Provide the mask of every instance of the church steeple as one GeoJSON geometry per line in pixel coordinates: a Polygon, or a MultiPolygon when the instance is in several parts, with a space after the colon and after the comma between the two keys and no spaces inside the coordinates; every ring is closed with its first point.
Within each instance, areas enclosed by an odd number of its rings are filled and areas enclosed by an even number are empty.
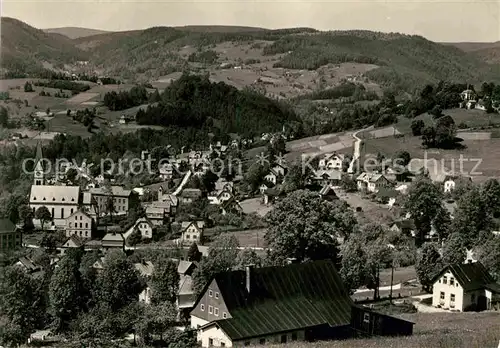
{"type": "Polygon", "coordinates": [[[33,185],[45,185],[45,180],[44,173],[45,169],[43,163],[44,160],[42,150],[41,143],[39,142],[37,143],[35,159],[34,176],[34,181],[33,185]]]}

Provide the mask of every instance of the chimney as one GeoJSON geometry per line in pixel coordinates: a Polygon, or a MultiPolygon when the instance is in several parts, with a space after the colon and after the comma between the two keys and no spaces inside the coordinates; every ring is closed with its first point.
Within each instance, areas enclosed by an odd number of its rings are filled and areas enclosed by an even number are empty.
{"type": "Polygon", "coordinates": [[[245,267],[246,279],[246,289],[248,294],[250,293],[251,289],[251,276],[253,265],[248,265],[245,267]]]}

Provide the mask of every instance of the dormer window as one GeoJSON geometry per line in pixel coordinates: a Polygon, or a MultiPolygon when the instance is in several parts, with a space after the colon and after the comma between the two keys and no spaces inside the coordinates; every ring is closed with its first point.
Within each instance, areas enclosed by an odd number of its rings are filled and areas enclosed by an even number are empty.
{"type": "Polygon", "coordinates": [[[74,199],[74,198],[72,198],[71,200],[73,203],[74,199]]]}
{"type": "Polygon", "coordinates": [[[54,196],[52,200],[53,201],[55,201],[56,200],[54,196]]]}
{"type": "Polygon", "coordinates": [[[33,200],[36,200],[36,197],[33,197],[33,200]]]}
{"type": "Polygon", "coordinates": [[[65,201],[65,198],[62,198],[62,201],[65,201]]]}
{"type": "Polygon", "coordinates": [[[47,199],[44,197],[43,200],[44,201],[47,199]]]}

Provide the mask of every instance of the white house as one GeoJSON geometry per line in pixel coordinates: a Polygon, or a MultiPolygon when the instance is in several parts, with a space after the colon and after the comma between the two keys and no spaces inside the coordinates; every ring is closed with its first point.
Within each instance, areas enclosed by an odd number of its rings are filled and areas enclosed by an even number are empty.
{"type": "Polygon", "coordinates": [[[181,223],[181,237],[180,242],[183,244],[192,244],[194,241],[198,244],[202,244],[201,242],[203,237],[204,221],[187,221],[181,223]]]}
{"type": "Polygon", "coordinates": [[[324,170],[331,169],[342,170],[345,157],[343,154],[338,154],[334,153],[332,154],[328,154],[319,160],[318,168],[324,170]]]}
{"type": "Polygon", "coordinates": [[[87,239],[91,239],[92,237],[93,218],[85,212],[81,210],[78,210],[66,218],[66,236],[69,237],[73,235],[82,238],[87,239]]]}
{"type": "Polygon", "coordinates": [[[433,306],[456,311],[481,310],[490,310],[492,306],[500,303],[500,284],[496,283],[485,267],[478,261],[473,263],[451,265],[443,269],[433,280],[433,289],[432,304],[433,306]]]}
{"type": "Polygon", "coordinates": [[[364,172],[356,179],[357,183],[358,190],[361,190],[371,192],[378,192],[381,188],[385,188],[390,187],[390,181],[382,174],[370,172],[364,172]]]}
{"type": "Polygon", "coordinates": [[[102,187],[96,188],[91,188],[89,191],[96,206],[92,205],[91,208],[91,213],[96,214],[102,215],[107,212],[107,203],[110,196],[113,200],[113,206],[115,211],[114,213],[119,215],[128,213],[129,205],[129,200],[132,190],[127,190],[120,186],[112,186],[109,188],[102,187]]]}
{"type": "Polygon", "coordinates": [[[137,219],[135,223],[124,233],[125,239],[127,239],[136,229],[139,230],[143,239],[152,239],[153,235],[153,231],[154,225],[152,221],[150,221],[147,217],[144,217],[137,219]]]}
{"type": "Polygon", "coordinates": [[[222,189],[221,191],[215,191],[208,195],[207,197],[209,201],[209,204],[212,204],[219,205],[227,201],[233,197],[233,195],[230,191],[226,189],[222,189]]]}

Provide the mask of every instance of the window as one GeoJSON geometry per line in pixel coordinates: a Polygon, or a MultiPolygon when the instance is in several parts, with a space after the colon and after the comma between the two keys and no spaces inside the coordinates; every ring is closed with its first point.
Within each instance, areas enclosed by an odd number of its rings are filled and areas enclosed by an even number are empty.
{"type": "Polygon", "coordinates": [[[86,231],[85,234],[86,237],[88,237],[88,231],[86,231]]]}
{"type": "Polygon", "coordinates": [[[364,313],[363,320],[363,322],[368,323],[370,322],[370,314],[368,313],[364,313]]]}
{"type": "Polygon", "coordinates": [[[293,332],[295,333],[292,333],[292,341],[296,341],[297,339],[297,333],[293,332]]]}
{"type": "Polygon", "coordinates": [[[450,285],[453,286],[454,284],[454,278],[452,277],[450,277],[450,285]]]}
{"type": "Polygon", "coordinates": [[[214,308],[214,314],[215,316],[219,316],[219,309],[218,308],[214,308]]]}
{"type": "Polygon", "coordinates": [[[262,339],[259,340],[259,343],[262,345],[264,345],[266,341],[263,337],[262,339]]]}
{"type": "Polygon", "coordinates": [[[282,335],[281,338],[281,342],[282,344],[287,342],[287,335],[282,335]]]}
{"type": "Polygon", "coordinates": [[[80,224],[80,228],[82,228],[82,223],[80,222],[79,226],[80,224]]]}
{"type": "Polygon", "coordinates": [[[72,207],[70,210],[70,214],[73,214],[74,210],[72,207]]]}
{"type": "Polygon", "coordinates": [[[211,338],[209,338],[209,346],[213,346],[213,339],[211,338]]]}
{"type": "Polygon", "coordinates": [[[85,223],[85,228],[88,228],[88,223],[85,223]]]}
{"type": "MultiPolygon", "coordinates": [[[[188,239],[190,239],[190,235],[188,233],[186,236],[186,239],[190,240],[188,239]]],[[[211,296],[211,295],[210,294],[210,296],[211,296]]]]}
{"type": "Polygon", "coordinates": [[[75,215],[75,221],[79,220],[78,219],[77,215],[76,217],[75,215]]]}
{"type": "Polygon", "coordinates": [[[52,218],[56,217],[54,215],[54,208],[51,208],[51,214],[52,218]]]}
{"type": "Polygon", "coordinates": [[[221,347],[225,347],[225,343],[223,342],[221,342],[221,347]]]}
{"type": "Polygon", "coordinates": [[[440,299],[443,300],[445,299],[445,293],[444,292],[440,292],[440,299]]]}
{"type": "Polygon", "coordinates": [[[213,297],[213,291],[211,290],[209,290],[209,296],[212,297],[213,297]]]}
{"type": "Polygon", "coordinates": [[[226,319],[227,317],[227,313],[225,312],[223,312],[223,318],[226,319]]]}
{"type": "Polygon", "coordinates": [[[205,311],[205,305],[203,304],[202,303],[200,307],[201,311],[205,311]]]}
{"type": "Polygon", "coordinates": [[[70,221],[69,223],[69,227],[71,228],[72,227],[72,223],[70,221]]]}
{"type": "Polygon", "coordinates": [[[215,298],[218,299],[219,297],[219,293],[217,292],[215,292],[215,298]]]}
{"type": "Polygon", "coordinates": [[[64,218],[64,208],[61,208],[61,218],[64,218]]]}
{"type": "Polygon", "coordinates": [[[447,278],[445,275],[443,278],[443,283],[446,284],[447,284],[447,278]]]}
{"type": "Polygon", "coordinates": [[[455,302],[455,295],[454,294],[450,294],[450,302],[455,302]]]}
{"type": "Polygon", "coordinates": [[[209,305],[208,310],[209,314],[212,314],[213,312],[213,306],[209,305]]]}

